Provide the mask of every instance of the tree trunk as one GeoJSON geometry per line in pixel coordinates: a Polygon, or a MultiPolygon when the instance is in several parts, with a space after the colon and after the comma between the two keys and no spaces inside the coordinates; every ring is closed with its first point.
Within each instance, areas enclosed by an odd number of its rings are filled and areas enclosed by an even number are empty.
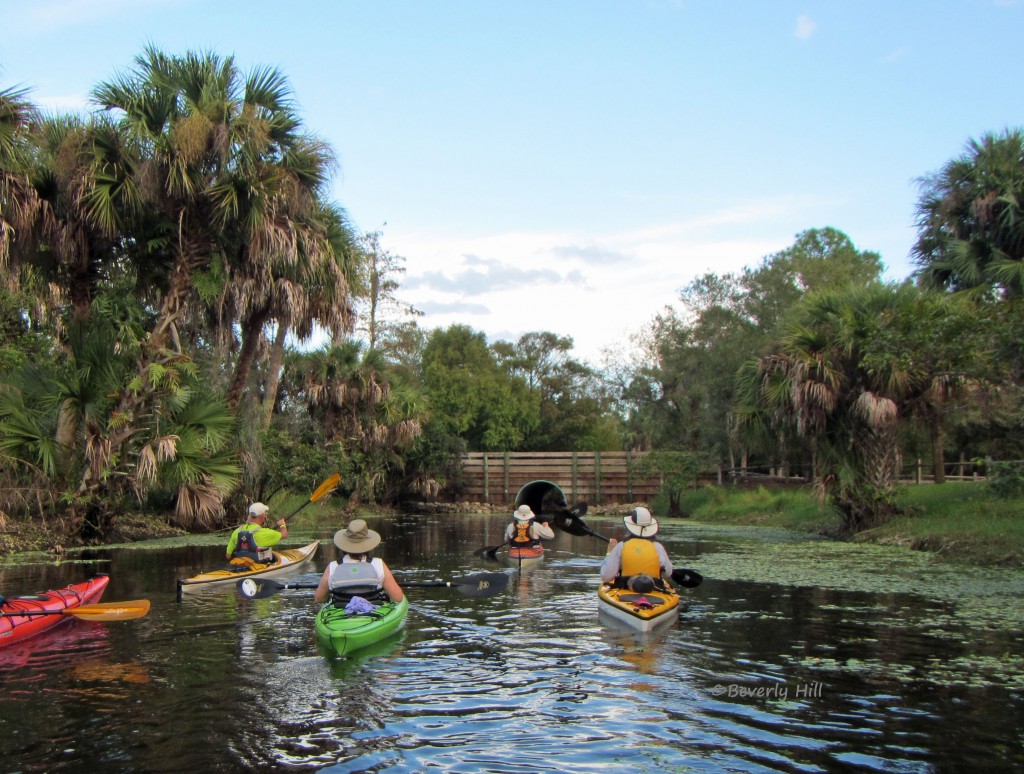
{"type": "Polygon", "coordinates": [[[244,325],[242,335],[242,346],[239,355],[232,384],[227,393],[226,400],[229,408],[233,411],[238,407],[253,365],[264,325],[269,318],[269,305],[265,305],[261,309],[255,312],[244,325]]]}
{"type": "Polygon", "coordinates": [[[264,397],[262,426],[264,430],[269,429],[272,420],[273,412],[279,387],[285,350],[285,342],[289,327],[285,322],[279,321],[276,335],[272,346],[267,378],[266,393],[264,397]]]}
{"type": "Polygon", "coordinates": [[[941,418],[937,412],[931,418],[931,432],[933,475],[934,483],[941,484],[945,482],[944,459],[944,436],[941,418]]]}

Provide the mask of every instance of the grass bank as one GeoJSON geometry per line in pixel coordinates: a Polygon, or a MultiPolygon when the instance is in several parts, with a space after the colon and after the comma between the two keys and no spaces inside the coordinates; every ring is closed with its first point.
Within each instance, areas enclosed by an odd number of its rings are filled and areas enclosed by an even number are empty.
{"type": "MultiPolygon", "coordinates": [[[[843,539],[905,546],[911,549],[930,551],[950,560],[986,566],[1024,567],[1024,498],[998,498],[985,484],[969,482],[949,482],[944,484],[907,486],[899,490],[898,501],[906,513],[879,527],[849,536],[843,539]]],[[[747,524],[779,527],[840,536],[840,520],[826,505],[823,509],[808,489],[743,489],[724,487],[707,487],[690,493],[681,502],[681,509],[694,520],[709,523],[747,524]]]]}

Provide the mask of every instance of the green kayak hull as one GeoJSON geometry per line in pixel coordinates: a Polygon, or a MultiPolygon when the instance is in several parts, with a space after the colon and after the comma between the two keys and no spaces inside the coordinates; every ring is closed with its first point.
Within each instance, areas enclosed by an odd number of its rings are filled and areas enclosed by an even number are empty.
{"type": "Polygon", "coordinates": [[[399,603],[388,602],[380,606],[372,613],[351,615],[329,603],[321,607],[315,618],[315,629],[318,648],[326,656],[344,656],[381,641],[401,629],[404,625],[409,606],[407,598],[403,598],[399,603]]]}

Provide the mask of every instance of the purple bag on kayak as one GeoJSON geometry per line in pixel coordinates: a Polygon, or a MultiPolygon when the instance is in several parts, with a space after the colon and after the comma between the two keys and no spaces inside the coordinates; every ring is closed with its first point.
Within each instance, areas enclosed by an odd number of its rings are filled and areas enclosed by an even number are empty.
{"type": "Polygon", "coordinates": [[[357,596],[353,596],[347,604],[345,608],[345,612],[351,614],[369,613],[376,609],[374,605],[364,598],[357,596]]]}

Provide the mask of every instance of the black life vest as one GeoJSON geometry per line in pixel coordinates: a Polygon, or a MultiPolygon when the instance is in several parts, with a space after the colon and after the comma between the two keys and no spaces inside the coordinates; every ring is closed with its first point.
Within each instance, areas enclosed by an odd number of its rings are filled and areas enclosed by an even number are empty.
{"type": "Polygon", "coordinates": [[[511,545],[518,548],[533,547],[542,543],[539,539],[532,537],[531,528],[534,523],[535,519],[531,519],[525,523],[517,520],[513,522],[513,534],[511,540],[511,545]]]}
{"type": "Polygon", "coordinates": [[[237,542],[233,555],[235,557],[247,558],[257,562],[264,563],[273,561],[273,553],[271,548],[262,548],[257,545],[255,538],[254,532],[243,528],[238,534],[237,542]]]}

